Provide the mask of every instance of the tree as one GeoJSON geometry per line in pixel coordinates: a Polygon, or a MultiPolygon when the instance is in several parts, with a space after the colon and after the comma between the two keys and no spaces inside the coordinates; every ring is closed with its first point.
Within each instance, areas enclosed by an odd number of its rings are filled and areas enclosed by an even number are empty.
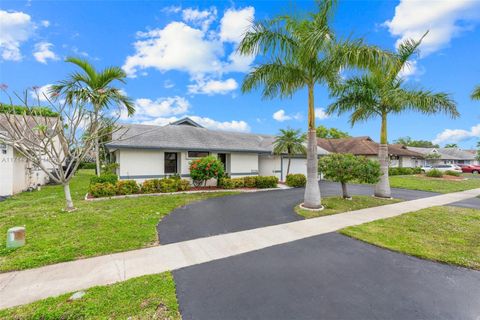
{"type": "Polygon", "coordinates": [[[480,161],[480,141],[478,142],[477,143],[477,150],[476,157],[475,157],[477,161],[480,161]]]}
{"type": "MultiPolygon", "coordinates": [[[[116,104],[120,108],[125,108],[129,116],[134,114],[135,110],[133,102],[124,94],[122,90],[113,86],[112,83],[116,81],[125,83],[126,74],[120,67],[108,67],[100,71],[96,70],[93,65],[86,60],[69,56],[66,61],[74,64],[80,68],[83,73],[75,72],[70,75],[67,80],[61,81],[54,85],[52,85],[49,93],[59,96],[64,95],[67,103],[71,104],[76,100],[85,103],[91,104],[93,108],[93,117],[95,122],[102,117],[101,112],[105,109],[109,108],[112,104],[116,104]]],[[[95,144],[96,169],[97,175],[100,175],[100,148],[98,139],[95,144]]]]}
{"type": "Polygon", "coordinates": [[[381,175],[380,166],[377,161],[370,160],[362,156],[355,156],[351,154],[332,154],[321,157],[319,163],[319,171],[323,173],[325,178],[332,181],[341,182],[343,199],[351,199],[348,193],[347,187],[347,183],[354,181],[362,183],[368,183],[372,184],[378,182],[381,175]]]}
{"type": "Polygon", "coordinates": [[[415,147],[434,148],[439,148],[439,144],[434,144],[430,141],[426,140],[413,140],[411,137],[407,136],[405,137],[401,137],[393,141],[396,144],[400,144],[406,146],[415,147]]]}
{"type": "Polygon", "coordinates": [[[340,130],[336,128],[328,128],[322,125],[321,125],[316,128],[316,134],[317,138],[332,139],[347,138],[351,136],[346,132],[340,130]]]}
{"type": "Polygon", "coordinates": [[[92,114],[78,99],[72,105],[65,101],[57,105],[52,104],[53,116],[48,113],[41,115],[35,115],[35,108],[31,107],[26,98],[17,97],[21,100],[26,111],[22,114],[16,114],[15,106],[11,103],[11,112],[5,112],[0,115],[3,124],[0,130],[0,141],[12,147],[26,159],[46,173],[51,180],[62,185],[64,190],[67,211],[75,210],[70,191],[70,180],[80,164],[94,146],[96,140],[103,137],[99,134],[99,121],[92,121],[92,114]]]}
{"type": "Polygon", "coordinates": [[[207,181],[214,178],[218,180],[223,177],[224,173],[224,166],[222,162],[218,158],[214,156],[207,156],[199,159],[193,160],[190,163],[190,176],[195,186],[200,186],[202,183],[206,186],[207,181]]]}
{"type": "Polygon", "coordinates": [[[381,122],[380,143],[378,156],[381,166],[382,176],[375,188],[375,196],[390,198],[391,194],[388,175],[389,158],[388,153],[387,116],[394,114],[399,114],[408,110],[420,112],[429,115],[443,112],[453,117],[459,116],[455,103],[447,93],[434,93],[428,90],[407,87],[401,74],[403,70],[409,67],[409,59],[418,52],[418,48],[425,34],[419,41],[405,40],[398,47],[396,53],[392,53],[392,64],[379,64],[370,68],[366,74],[355,76],[346,80],[333,91],[333,95],[338,100],[330,105],[327,112],[341,114],[351,111],[350,122],[352,126],[361,121],[366,121],[380,116],[381,122]]]}
{"type": "Polygon", "coordinates": [[[348,40],[344,41],[337,39],[330,25],[335,1],[318,1],[318,12],[311,14],[305,18],[282,16],[263,22],[258,22],[253,25],[251,30],[247,31],[238,48],[239,53],[246,55],[254,55],[261,54],[267,57],[265,62],[255,67],[245,78],[242,85],[242,92],[249,92],[263,86],[262,97],[267,98],[290,98],[298,91],[306,88],[308,93],[307,177],[304,199],[304,206],[311,208],[321,208],[321,198],[317,175],[317,156],[314,91],[315,85],[325,85],[330,87],[340,79],[339,71],[351,67],[367,67],[379,63],[385,56],[384,52],[375,47],[365,46],[361,40],[352,41],[348,40]]]}
{"type": "Polygon", "coordinates": [[[287,176],[289,173],[291,161],[291,157],[296,154],[306,154],[306,149],[304,145],[306,138],[305,134],[302,134],[300,130],[288,129],[280,129],[280,134],[275,137],[274,145],[274,154],[280,154],[285,153],[288,155],[287,176]]]}
{"type": "Polygon", "coordinates": [[[447,144],[446,143],[445,148],[458,148],[458,145],[455,143],[449,143],[451,144],[447,144]]]}
{"type": "Polygon", "coordinates": [[[480,85],[479,85],[475,87],[474,90],[471,95],[471,99],[474,100],[480,100],[480,85]]]}

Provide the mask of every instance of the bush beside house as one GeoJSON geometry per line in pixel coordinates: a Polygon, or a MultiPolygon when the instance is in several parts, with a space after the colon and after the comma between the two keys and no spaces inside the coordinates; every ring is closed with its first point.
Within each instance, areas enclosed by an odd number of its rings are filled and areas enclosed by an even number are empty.
{"type": "Polygon", "coordinates": [[[433,169],[428,171],[427,171],[425,175],[428,177],[441,178],[443,177],[443,173],[439,170],[437,169],[433,169]]]}
{"type": "Polygon", "coordinates": [[[214,156],[207,156],[190,162],[190,176],[195,186],[206,185],[207,181],[211,179],[218,179],[223,177],[224,173],[224,169],[223,164],[219,159],[214,156]]]}
{"type": "Polygon", "coordinates": [[[422,169],[419,167],[412,168],[406,167],[392,167],[390,168],[389,169],[389,176],[402,175],[407,175],[420,174],[422,173],[422,169]]]}
{"type": "Polygon", "coordinates": [[[219,181],[219,187],[225,189],[248,188],[256,188],[260,189],[271,188],[276,188],[278,184],[278,178],[274,176],[249,176],[242,178],[221,178],[219,181]]]}
{"type": "Polygon", "coordinates": [[[290,174],[286,176],[286,185],[292,187],[304,187],[306,184],[306,176],[302,174],[290,174]]]}

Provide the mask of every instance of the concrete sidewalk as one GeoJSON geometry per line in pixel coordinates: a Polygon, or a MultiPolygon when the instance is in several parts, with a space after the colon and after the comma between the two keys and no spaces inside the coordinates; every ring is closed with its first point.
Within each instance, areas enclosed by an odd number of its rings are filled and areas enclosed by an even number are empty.
{"type": "Polygon", "coordinates": [[[0,309],[27,303],[44,298],[91,287],[97,285],[105,285],[144,275],[164,272],[232,256],[256,250],[338,230],[347,227],[394,216],[434,206],[440,206],[478,196],[480,196],[480,188],[466,191],[441,195],[377,207],[348,212],[340,214],[317,218],[203,238],[121,253],[63,263],[22,271],[0,274],[0,309]]]}

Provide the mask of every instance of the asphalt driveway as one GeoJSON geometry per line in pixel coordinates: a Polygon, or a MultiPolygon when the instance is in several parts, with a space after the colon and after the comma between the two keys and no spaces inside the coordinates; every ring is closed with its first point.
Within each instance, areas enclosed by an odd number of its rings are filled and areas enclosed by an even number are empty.
{"type": "Polygon", "coordinates": [[[467,319],[478,320],[480,316],[480,272],[419,259],[379,248],[336,233],[330,233],[207,263],[184,268],[173,272],[176,284],[181,313],[184,320],[201,319],[344,319],[467,319]]]}
{"type": "MultiPolygon", "coordinates": [[[[293,208],[303,200],[304,188],[295,189],[270,191],[252,193],[248,193],[205,200],[175,209],[172,213],[161,220],[157,226],[160,244],[173,243],[202,237],[245,230],[290,222],[303,219],[294,212],[293,208]]],[[[392,188],[392,196],[399,199],[410,200],[438,195],[436,193],[392,188]]],[[[341,195],[341,190],[340,184],[326,181],[322,181],[320,185],[322,196],[341,195]]],[[[349,185],[349,192],[353,195],[373,195],[373,185],[349,185]]],[[[480,208],[480,199],[476,198],[453,204],[459,206],[474,208],[480,208]]]]}

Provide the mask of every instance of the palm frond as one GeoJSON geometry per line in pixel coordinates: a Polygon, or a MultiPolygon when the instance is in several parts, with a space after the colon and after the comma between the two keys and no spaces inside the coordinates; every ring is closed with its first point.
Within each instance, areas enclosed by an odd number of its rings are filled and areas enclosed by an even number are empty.
{"type": "Polygon", "coordinates": [[[72,63],[76,65],[82,69],[88,76],[93,82],[96,77],[97,73],[95,69],[92,64],[91,64],[85,59],[80,58],[76,57],[67,57],[65,61],[68,62],[72,63]]]}
{"type": "Polygon", "coordinates": [[[107,67],[99,73],[96,80],[96,84],[98,88],[103,88],[107,87],[110,83],[114,81],[118,81],[124,83],[125,83],[126,73],[121,68],[117,67],[107,67]]]}
{"type": "Polygon", "coordinates": [[[480,85],[478,85],[478,87],[477,85],[471,95],[471,99],[476,100],[480,100],[480,85]]]}
{"type": "Polygon", "coordinates": [[[419,40],[409,39],[404,40],[403,42],[399,44],[396,55],[397,59],[396,63],[393,66],[390,73],[390,77],[393,78],[398,77],[398,75],[404,68],[408,68],[409,60],[415,55],[419,53],[418,49],[421,44],[423,40],[427,35],[429,31],[426,31],[419,40]]]}
{"type": "Polygon", "coordinates": [[[453,118],[457,118],[460,115],[452,98],[446,93],[441,92],[439,93],[434,93],[428,90],[416,90],[398,89],[391,95],[390,100],[392,103],[392,111],[398,113],[408,109],[426,114],[445,113],[453,118]]]}

